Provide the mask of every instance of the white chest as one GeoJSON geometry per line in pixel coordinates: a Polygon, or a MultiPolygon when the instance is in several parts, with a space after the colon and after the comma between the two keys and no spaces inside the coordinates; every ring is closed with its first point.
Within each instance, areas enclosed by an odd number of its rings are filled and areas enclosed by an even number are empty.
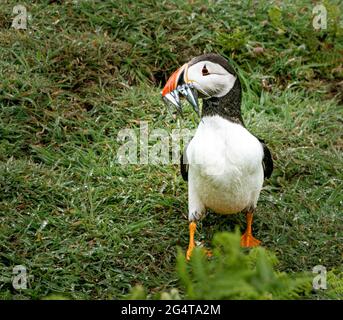
{"type": "Polygon", "coordinates": [[[262,165],[263,151],[262,147],[258,139],[242,126],[231,122],[219,116],[204,117],[198,128],[194,137],[187,148],[187,156],[189,164],[189,183],[192,184],[192,190],[196,193],[195,198],[198,198],[204,206],[210,208],[219,213],[233,213],[238,212],[250,206],[255,206],[263,183],[263,169],[262,165]]]}

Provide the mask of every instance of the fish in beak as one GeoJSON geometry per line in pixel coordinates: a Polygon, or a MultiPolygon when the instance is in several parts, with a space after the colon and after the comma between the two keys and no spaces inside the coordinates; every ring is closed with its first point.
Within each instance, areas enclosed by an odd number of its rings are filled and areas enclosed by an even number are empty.
{"type": "Polygon", "coordinates": [[[163,99],[166,104],[170,104],[176,107],[176,109],[182,114],[182,106],[180,98],[184,97],[192,106],[194,110],[200,118],[199,106],[198,101],[198,94],[191,81],[189,81],[187,76],[188,64],[185,64],[177,70],[171,75],[163,89],[161,93],[163,99]]]}

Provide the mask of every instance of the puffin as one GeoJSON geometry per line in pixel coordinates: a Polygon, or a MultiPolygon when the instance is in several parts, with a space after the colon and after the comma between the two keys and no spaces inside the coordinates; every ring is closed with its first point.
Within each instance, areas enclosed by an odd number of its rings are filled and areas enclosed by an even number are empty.
{"type": "Polygon", "coordinates": [[[261,241],[257,240],[252,233],[252,227],[253,217],[264,180],[271,176],[273,169],[272,155],[265,142],[249,132],[243,121],[241,111],[242,90],[239,78],[235,70],[223,56],[213,53],[208,53],[196,57],[183,65],[174,72],[167,81],[161,93],[164,102],[176,107],[178,111],[182,112],[181,98],[185,98],[191,105],[200,118],[199,124],[193,137],[185,148],[181,157],[181,174],[184,180],[188,182],[188,201],[189,243],[186,255],[187,260],[189,260],[196,245],[194,238],[197,223],[208,209],[219,214],[246,213],[246,229],[241,238],[240,243],[242,247],[254,247],[260,245],[261,241]],[[200,112],[198,98],[202,99],[201,114],[200,112]]]}

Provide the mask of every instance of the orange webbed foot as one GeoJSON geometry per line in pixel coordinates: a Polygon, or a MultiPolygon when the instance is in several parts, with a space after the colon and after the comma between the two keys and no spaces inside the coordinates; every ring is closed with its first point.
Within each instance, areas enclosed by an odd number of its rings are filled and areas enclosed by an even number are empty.
{"type": "Polygon", "coordinates": [[[252,226],[253,216],[253,212],[247,212],[246,217],[247,223],[247,227],[245,233],[242,235],[240,243],[241,247],[255,247],[260,245],[261,241],[260,241],[253,237],[252,232],[252,226]]]}
{"type": "Polygon", "coordinates": [[[255,247],[260,245],[261,243],[261,241],[253,237],[254,236],[250,233],[244,233],[241,238],[241,239],[240,243],[241,247],[255,247]]]}

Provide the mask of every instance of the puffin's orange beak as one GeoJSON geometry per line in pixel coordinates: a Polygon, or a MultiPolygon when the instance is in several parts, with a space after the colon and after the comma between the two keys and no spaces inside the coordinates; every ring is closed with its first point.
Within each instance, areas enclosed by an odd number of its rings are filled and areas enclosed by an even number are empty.
{"type": "Polygon", "coordinates": [[[192,82],[189,81],[187,75],[188,68],[188,64],[184,64],[183,66],[178,69],[171,75],[163,89],[161,93],[163,99],[165,103],[170,104],[170,103],[176,107],[178,111],[182,112],[182,108],[180,100],[180,94],[186,98],[190,103],[193,107],[197,114],[199,115],[199,111],[197,91],[194,88],[192,82]]]}
{"type": "Polygon", "coordinates": [[[182,75],[184,70],[186,69],[187,65],[185,64],[174,72],[170,77],[168,80],[161,93],[163,97],[175,90],[178,84],[179,79],[180,81],[180,76],[182,75]]]}
{"type": "Polygon", "coordinates": [[[184,72],[187,67],[186,63],[183,66],[178,69],[171,75],[163,89],[161,93],[163,99],[166,104],[170,103],[176,107],[181,113],[182,109],[182,108],[180,100],[179,93],[177,89],[179,81],[183,80],[184,72]]]}

